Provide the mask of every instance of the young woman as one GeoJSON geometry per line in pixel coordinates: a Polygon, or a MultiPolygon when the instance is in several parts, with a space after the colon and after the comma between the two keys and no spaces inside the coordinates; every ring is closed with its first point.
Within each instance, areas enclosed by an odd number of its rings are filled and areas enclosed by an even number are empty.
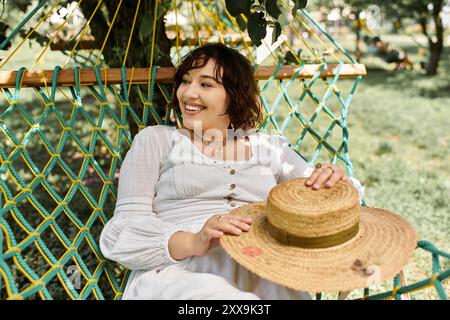
{"type": "Polygon", "coordinates": [[[232,210],[247,203],[264,201],[271,189],[279,182],[298,177],[308,177],[307,186],[315,189],[332,187],[340,179],[354,184],[362,195],[363,189],[357,180],[349,177],[335,164],[312,168],[288,146],[288,140],[282,136],[264,134],[256,131],[262,118],[257,89],[250,62],[237,51],[220,44],[213,44],[197,48],[184,57],[175,75],[173,104],[181,111],[184,129],[167,126],[155,126],[144,128],[135,138],[120,170],[118,197],[114,216],[105,226],[100,239],[100,248],[105,257],[121,264],[132,271],[124,293],[123,299],[309,299],[308,293],[291,290],[262,279],[234,262],[218,244],[221,236],[228,233],[237,236],[251,228],[251,220],[232,215],[232,210]]]}

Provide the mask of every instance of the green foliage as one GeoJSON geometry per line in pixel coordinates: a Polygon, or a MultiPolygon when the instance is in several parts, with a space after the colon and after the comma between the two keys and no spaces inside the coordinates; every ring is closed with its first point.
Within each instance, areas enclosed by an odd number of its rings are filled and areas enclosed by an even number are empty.
{"type": "Polygon", "coordinates": [[[250,9],[252,5],[254,2],[254,0],[243,0],[245,1],[237,0],[226,0],[226,6],[229,13],[234,17],[239,16],[237,15],[243,14],[248,17],[250,16],[250,9]]]}
{"type": "MultiPolygon", "coordinates": [[[[286,16],[285,9],[281,10],[282,7],[278,4],[277,0],[226,0],[226,9],[232,16],[236,18],[239,26],[242,31],[247,30],[252,43],[257,46],[261,45],[261,40],[264,39],[267,33],[266,30],[269,25],[274,28],[272,39],[272,43],[275,42],[281,33],[282,26],[286,25],[287,21],[286,16]],[[244,20],[241,15],[244,15],[247,19],[247,26],[244,20]]],[[[306,7],[307,0],[294,0],[293,13],[295,16],[296,11],[306,7]]]]}
{"type": "Polygon", "coordinates": [[[281,34],[281,26],[279,22],[275,22],[274,29],[274,31],[272,35],[272,43],[274,43],[278,38],[281,34]]]}
{"type": "Polygon", "coordinates": [[[365,9],[370,5],[377,5],[382,11],[382,16],[389,21],[393,22],[395,32],[400,32],[400,30],[406,20],[413,21],[419,25],[423,34],[427,39],[429,52],[428,61],[425,65],[427,75],[433,75],[437,74],[439,62],[442,56],[443,47],[445,46],[444,35],[444,30],[443,19],[441,13],[445,5],[450,5],[450,0],[402,0],[393,2],[384,0],[374,0],[369,3],[362,0],[346,0],[343,2],[352,7],[358,18],[359,12],[365,9]]]}
{"type": "Polygon", "coordinates": [[[267,13],[269,14],[276,19],[278,19],[279,15],[281,14],[281,10],[278,8],[276,0],[266,0],[266,5],[267,13]]]}
{"type": "Polygon", "coordinates": [[[153,13],[151,12],[146,12],[142,21],[139,27],[139,40],[142,42],[147,41],[151,41],[152,30],[153,22],[153,13]]]}
{"type": "Polygon", "coordinates": [[[376,149],[375,154],[379,156],[387,153],[391,153],[393,150],[392,146],[388,143],[386,142],[382,142],[379,146],[377,150],[376,149]]]}
{"type": "MultiPolygon", "coordinates": [[[[7,35],[6,32],[9,27],[8,25],[1,21],[0,22],[0,44],[2,44],[4,40],[6,40],[7,35]]],[[[4,51],[10,47],[10,43],[3,49],[4,51]]]]}
{"type": "Polygon", "coordinates": [[[242,31],[245,31],[247,28],[247,24],[244,20],[241,15],[239,15],[235,17],[237,23],[239,27],[242,31]]]}
{"type": "Polygon", "coordinates": [[[34,1],[30,0],[16,0],[14,1],[7,1],[7,3],[4,3],[3,1],[2,5],[3,7],[7,6],[6,10],[10,10],[11,8],[15,8],[23,12],[26,12],[28,8],[34,1]]]}
{"type": "Polygon", "coordinates": [[[293,13],[295,14],[297,10],[305,8],[307,4],[307,0],[294,0],[295,5],[294,6],[293,13]]]}
{"type": "Polygon", "coordinates": [[[257,46],[261,45],[261,40],[265,38],[266,34],[267,21],[264,18],[264,14],[261,12],[254,12],[249,16],[248,23],[248,32],[251,39],[253,43],[257,46]]]}
{"type": "MultiPolygon", "coordinates": [[[[35,1],[29,0],[19,0],[17,1],[10,1],[8,2],[4,1],[0,3],[1,8],[0,13],[1,17],[0,18],[0,27],[0,45],[4,41],[9,34],[14,30],[14,26],[11,22],[16,18],[17,12],[28,13],[30,5],[36,5],[35,1]]],[[[33,32],[29,38],[35,41],[42,46],[49,42],[49,38],[46,31],[39,32],[33,32]]],[[[27,27],[25,24],[19,32],[19,34],[23,39],[32,29],[32,27],[27,27]]],[[[40,18],[44,16],[44,10],[40,10],[42,11],[36,15],[40,18]]],[[[12,43],[8,43],[2,50],[6,50],[10,48],[11,44],[12,43]]],[[[31,42],[29,42],[29,43],[31,47],[31,42]]],[[[39,1],[43,2],[44,0],[39,1]]]]}

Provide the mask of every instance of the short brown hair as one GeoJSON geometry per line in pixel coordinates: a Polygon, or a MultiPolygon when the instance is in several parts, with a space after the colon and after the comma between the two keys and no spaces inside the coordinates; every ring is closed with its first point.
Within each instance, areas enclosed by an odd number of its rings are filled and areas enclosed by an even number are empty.
{"type": "Polygon", "coordinates": [[[262,119],[262,112],[259,100],[259,93],[257,85],[253,75],[253,69],[250,61],[236,50],[220,43],[215,43],[198,47],[183,57],[176,71],[174,78],[174,89],[172,98],[174,109],[179,110],[179,102],[176,95],[178,89],[182,82],[182,77],[190,70],[204,67],[208,63],[209,59],[213,59],[216,64],[214,72],[214,76],[217,82],[223,85],[227,95],[228,101],[228,105],[226,113],[230,116],[231,125],[235,130],[240,128],[244,130],[257,128],[261,125],[262,119]],[[224,74],[220,77],[221,70],[224,74]]]}

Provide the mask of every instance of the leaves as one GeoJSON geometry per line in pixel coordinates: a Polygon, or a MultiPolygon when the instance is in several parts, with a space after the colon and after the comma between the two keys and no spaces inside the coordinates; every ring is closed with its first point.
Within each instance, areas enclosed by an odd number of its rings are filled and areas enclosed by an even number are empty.
{"type": "Polygon", "coordinates": [[[287,51],[285,56],[284,59],[284,64],[297,64],[297,61],[294,55],[291,51],[287,51]]]}
{"type": "MultiPolygon", "coordinates": [[[[22,39],[24,38],[30,33],[29,39],[32,39],[36,41],[42,47],[46,45],[50,40],[45,34],[43,34],[35,32],[31,33],[31,29],[28,30],[22,29],[19,31],[19,35],[20,35],[22,39]]],[[[29,42],[30,48],[33,42],[29,42]]]]}
{"type": "Polygon", "coordinates": [[[5,34],[7,29],[9,28],[9,25],[4,23],[5,22],[0,21],[0,32],[1,34],[5,34]]]}
{"type": "Polygon", "coordinates": [[[272,44],[277,41],[278,38],[281,34],[281,27],[280,23],[276,22],[274,28],[272,35],[272,44]]]}
{"type": "MultiPolygon", "coordinates": [[[[246,0],[226,0],[226,8],[231,15],[236,18],[237,24],[242,31],[248,29],[248,34],[254,45],[258,46],[261,45],[261,40],[264,39],[267,33],[266,29],[268,26],[274,28],[272,36],[272,44],[276,41],[281,34],[282,27],[287,25],[289,22],[288,15],[289,11],[282,8],[279,4],[277,0],[266,0],[262,1],[246,0]],[[248,19],[246,24],[242,16],[243,13],[248,19]]],[[[307,4],[307,0],[293,0],[294,8],[292,14],[295,15],[297,10],[305,8],[307,4]]]]}
{"type": "Polygon", "coordinates": [[[226,0],[226,8],[229,13],[234,17],[241,15],[239,14],[243,14],[248,17],[250,16],[250,9],[254,1],[255,0],[226,0]]]}
{"type": "Polygon", "coordinates": [[[248,30],[249,36],[252,41],[254,45],[258,46],[262,44],[261,40],[265,38],[266,34],[267,21],[264,18],[264,14],[261,12],[258,13],[256,12],[251,14],[248,20],[248,30]]]}
{"type": "Polygon", "coordinates": [[[138,32],[139,39],[141,43],[145,43],[145,42],[150,40],[152,35],[153,22],[153,18],[152,13],[147,13],[141,23],[139,29],[139,34],[138,32]]]}
{"type": "Polygon", "coordinates": [[[245,21],[244,20],[241,15],[237,15],[239,16],[235,17],[236,21],[238,25],[241,30],[241,31],[245,31],[247,29],[247,25],[245,21]]]}
{"type": "Polygon", "coordinates": [[[289,21],[287,12],[284,12],[279,16],[278,21],[279,22],[281,26],[285,26],[289,24],[289,21]]]}
{"type": "Polygon", "coordinates": [[[16,8],[18,9],[24,13],[26,13],[28,8],[33,2],[32,0],[17,0],[13,1],[9,1],[7,4],[8,8],[6,9],[11,10],[12,8],[16,8]]]}
{"type": "Polygon", "coordinates": [[[276,19],[278,19],[279,15],[281,14],[281,10],[278,8],[277,1],[275,0],[266,0],[266,9],[268,14],[269,14],[276,19]]]}
{"type": "MultiPolygon", "coordinates": [[[[261,45],[261,40],[265,38],[267,33],[266,29],[268,26],[274,28],[272,35],[272,44],[276,41],[281,34],[282,26],[289,24],[288,16],[288,12],[285,10],[282,11],[276,0],[255,1],[253,0],[226,0],[226,8],[231,15],[236,18],[236,21],[240,29],[243,31],[247,29],[249,36],[253,44],[257,46],[261,45]],[[246,24],[242,16],[243,13],[248,19],[246,24]]],[[[295,11],[306,6],[308,0],[294,0],[294,9],[295,11]]]]}
{"type": "Polygon", "coordinates": [[[265,11],[265,8],[263,6],[259,5],[255,5],[251,7],[253,8],[252,9],[256,12],[260,12],[265,11]]]}
{"type": "MultiPolygon", "coordinates": [[[[8,25],[0,21],[0,44],[1,44],[5,41],[7,36],[6,32],[9,27],[8,25]]],[[[11,44],[9,43],[8,43],[5,48],[0,48],[0,50],[5,50],[9,48],[11,44]]]]}
{"type": "Polygon", "coordinates": [[[294,7],[292,13],[295,17],[297,10],[305,8],[307,4],[307,0],[294,0],[294,7]]]}

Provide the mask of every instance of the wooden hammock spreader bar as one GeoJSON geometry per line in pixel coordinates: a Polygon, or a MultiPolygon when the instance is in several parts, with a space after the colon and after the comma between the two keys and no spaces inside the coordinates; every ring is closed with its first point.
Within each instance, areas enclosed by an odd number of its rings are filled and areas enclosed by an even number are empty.
{"type": "MultiPolygon", "coordinates": [[[[51,84],[53,79],[53,70],[28,70],[23,73],[21,87],[38,87],[51,84]]],[[[134,71],[129,67],[126,71],[126,79],[128,84],[130,80],[135,84],[143,84],[148,83],[149,75],[149,68],[135,68],[134,71]]],[[[353,78],[366,75],[366,69],[364,64],[344,64],[339,75],[340,78],[353,78]]],[[[106,75],[107,84],[119,84],[122,82],[121,69],[117,68],[107,69],[108,70],[101,69],[100,73],[103,83],[106,75]]],[[[18,71],[0,71],[0,88],[14,88],[18,71]]],[[[160,67],[157,72],[155,80],[159,83],[169,83],[173,81],[175,70],[173,67],[160,67]]],[[[59,70],[57,86],[70,86],[74,85],[74,75],[73,70],[69,69],[59,70]]],[[[92,85],[97,83],[94,70],[90,69],[80,69],[80,85],[92,85]]],[[[272,75],[276,67],[274,66],[261,66],[256,69],[255,76],[255,80],[266,80],[272,75]]],[[[290,79],[294,74],[299,66],[286,65],[281,68],[274,79],[290,79]]],[[[312,78],[320,68],[321,64],[304,65],[298,76],[300,78],[312,78]]],[[[321,77],[331,77],[335,75],[338,67],[337,65],[327,65],[321,73],[321,77]]]]}

